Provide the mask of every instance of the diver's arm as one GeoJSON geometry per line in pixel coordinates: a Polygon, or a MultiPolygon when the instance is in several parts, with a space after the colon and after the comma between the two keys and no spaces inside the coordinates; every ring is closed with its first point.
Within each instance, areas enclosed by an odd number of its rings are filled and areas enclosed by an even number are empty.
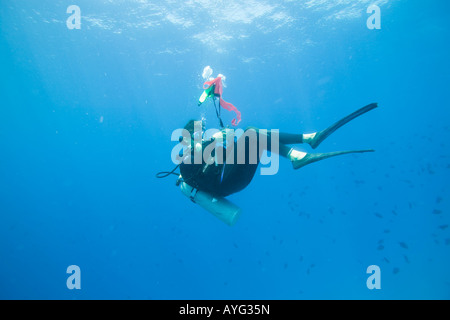
{"type": "Polygon", "coordinates": [[[234,133],[233,133],[229,136],[227,133],[229,129],[225,128],[220,131],[214,134],[212,137],[215,143],[219,143],[223,145],[223,149],[224,148],[226,153],[225,155],[225,159],[228,159],[229,155],[233,152],[234,148],[234,133]]]}

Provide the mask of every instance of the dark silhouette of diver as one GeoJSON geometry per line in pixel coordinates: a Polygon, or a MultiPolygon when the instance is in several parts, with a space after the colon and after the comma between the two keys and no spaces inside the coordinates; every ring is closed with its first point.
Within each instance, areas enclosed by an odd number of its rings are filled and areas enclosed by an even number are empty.
{"type": "MultiPolygon", "coordinates": [[[[234,152],[233,163],[227,163],[226,158],[222,161],[222,164],[206,164],[203,158],[201,163],[186,163],[182,162],[180,165],[180,180],[196,190],[200,190],[208,193],[216,197],[224,197],[242,190],[251,182],[257,169],[263,150],[259,150],[259,139],[265,138],[267,142],[266,150],[271,152],[271,133],[266,131],[261,133],[259,129],[254,127],[249,127],[245,131],[253,130],[257,138],[256,144],[257,150],[257,157],[256,162],[251,163],[250,159],[251,143],[245,143],[245,159],[244,163],[238,163],[237,158],[237,152],[234,152]]],[[[309,144],[314,150],[329,136],[338,129],[350,121],[377,107],[377,103],[372,103],[354,112],[340,120],[324,130],[308,134],[303,134],[279,133],[279,155],[290,160],[295,170],[309,164],[332,157],[348,154],[357,153],[373,152],[375,150],[361,150],[341,151],[325,153],[308,153],[297,150],[287,145],[298,144],[309,144]]],[[[191,152],[193,153],[195,149],[195,136],[202,132],[195,132],[195,121],[191,120],[186,125],[184,129],[190,133],[191,141],[190,140],[191,152]]],[[[226,147],[227,152],[232,148],[238,149],[239,140],[235,141],[226,147]]],[[[212,141],[202,141],[201,149],[205,149],[212,141]]],[[[242,135],[239,139],[247,139],[246,135],[242,135]]]]}

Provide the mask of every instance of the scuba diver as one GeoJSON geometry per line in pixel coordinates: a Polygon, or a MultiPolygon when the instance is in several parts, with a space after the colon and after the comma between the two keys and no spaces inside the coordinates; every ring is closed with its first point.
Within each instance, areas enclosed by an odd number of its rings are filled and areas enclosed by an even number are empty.
{"type": "MultiPolygon", "coordinates": [[[[225,146],[224,160],[216,162],[212,165],[207,163],[203,158],[201,164],[181,162],[180,171],[183,180],[192,186],[218,196],[225,197],[242,190],[250,183],[258,167],[263,151],[272,152],[271,131],[262,133],[258,128],[248,127],[240,138],[233,141],[230,146],[225,146]],[[239,150],[240,145],[244,145],[244,153],[234,152],[234,157],[229,161],[226,156],[233,150],[239,150]],[[251,163],[252,145],[256,148],[257,160],[251,163]],[[261,148],[260,139],[264,139],[267,143],[265,150],[261,148]],[[240,154],[245,157],[245,161],[237,161],[240,154]],[[251,139],[250,131],[253,131],[256,139],[251,139]],[[240,141],[243,139],[248,139],[251,143],[240,141]]],[[[291,161],[293,169],[298,169],[312,163],[336,156],[353,153],[373,152],[375,150],[357,150],[322,153],[306,153],[289,146],[293,144],[309,144],[314,150],[330,135],[345,124],[359,116],[377,107],[375,102],[356,111],[340,120],[331,126],[321,131],[307,134],[278,133],[278,155],[291,161]]],[[[190,141],[183,137],[185,144],[190,146],[191,159],[195,158],[194,153],[207,149],[209,145],[217,141],[227,141],[227,129],[223,130],[213,136],[211,140],[201,139],[201,146],[198,146],[198,136],[204,135],[204,121],[190,120],[184,128],[190,135],[190,141]],[[196,122],[201,123],[196,130],[196,122]]]]}
{"type": "Polygon", "coordinates": [[[310,133],[287,133],[264,130],[253,127],[246,128],[238,139],[231,130],[225,128],[214,99],[219,98],[220,106],[226,105],[225,109],[236,112],[237,117],[232,123],[235,127],[240,120],[240,113],[234,106],[223,101],[222,96],[221,76],[213,80],[205,82],[206,88],[199,100],[199,104],[203,103],[207,98],[212,98],[221,127],[209,140],[205,136],[205,121],[190,120],[184,127],[183,134],[179,139],[180,143],[187,147],[181,150],[178,158],[180,162],[172,172],[161,172],[156,177],[165,177],[173,173],[179,166],[180,170],[177,185],[181,185],[181,191],[194,202],[201,206],[229,225],[233,225],[241,213],[240,209],[225,197],[242,190],[247,187],[253,178],[260,162],[264,151],[274,152],[290,161],[294,169],[298,169],[312,163],[333,157],[348,154],[372,152],[375,150],[356,150],[321,153],[309,153],[298,150],[289,145],[308,144],[312,149],[316,149],[325,139],[348,122],[374,109],[379,105],[372,103],[348,115],[322,131],[310,133]],[[204,156],[203,151],[210,150],[209,156],[204,156]]]}

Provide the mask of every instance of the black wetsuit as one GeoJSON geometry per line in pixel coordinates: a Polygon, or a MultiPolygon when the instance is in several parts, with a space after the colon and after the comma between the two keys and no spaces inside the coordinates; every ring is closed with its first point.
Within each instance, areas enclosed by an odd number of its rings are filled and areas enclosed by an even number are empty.
{"type": "MultiPolygon", "coordinates": [[[[250,150],[249,143],[245,143],[245,161],[242,165],[237,163],[237,152],[234,152],[234,160],[232,164],[222,161],[222,164],[215,163],[208,165],[202,160],[202,164],[194,164],[194,156],[192,152],[191,156],[191,164],[181,163],[180,167],[180,171],[184,181],[191,186],[218,196],[224,197],[242,190],[250,183],[255,173],[259,163],[259,155],[256,163],[249,162],[249,154],[250,150]]],[[[211,142],[210,140],[202,143],[203,151],[211,142]]],[[[235,141],[233,146],[237,151],[237,142],[235,141]]]]}
{"type": "MultiPolygon", "coordinates": [[[[253,149],[251,145],[252,138],[244,134],[239,138],[239,142],[235,140],[227,148],[234,147],[234,161],[231,163],[226,163],[226,158],[219,164],[214,163],[210,165],[206,165],[202,160],[202,164],[193,164],[194,155],[191,153],[192,164],[181,163],[180,168],[181,174],[185,182],[191,186],[218,196],[224,197],[242,190],[251,182],[258,167],[263,150],[260,150],[259,138],[263,136],[259,129],[250,126],[245,132],[246,134],[249,130],[253,130],[257,132],[253,141],[253,149]],[[240,139],[245,139],[244,150],[245,158],[238,162],[239,144],[244,141],[240,139]]],[[[302,143],[302,134],[278,133],[279,143],[278,153],[284,157],[288,157],[291,148],[286,144],[293,144],[302,143]]],[[[264,136],[266,142],[265,150],[271,151],[271,132],[266,132],[264,136]]],[[[201,143],[203,151],[211,142],[210,141],[205,141],[201,143]]]]}

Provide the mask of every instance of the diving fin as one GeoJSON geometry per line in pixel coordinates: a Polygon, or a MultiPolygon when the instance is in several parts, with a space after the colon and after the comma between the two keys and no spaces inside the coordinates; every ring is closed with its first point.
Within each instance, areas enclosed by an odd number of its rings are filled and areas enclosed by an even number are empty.
{"type": "Polygon", "coordinates": [[[321,142],[338,129],[350,121],[373,109],[379,105],[376,103],[372,103],[354,112],[340,120],[335,123],[329,127],[319,132],[312,134],[307,134],[310,138],[307,140],[305,142],[310,144],[313,149],[317,148],[321,142]]]}
{"type": "Polygon", "coordinates": [[[353,150],[351,151],[341,151],[325,153],[308,153],[301,158],[297,160],[295,159],[292,160],[292,164],[294,168],[294,169],[298,169],[306,165],[322,160],[332,157],[346,154],[357,153],[374,152],[374,150],[353,150]]]}

